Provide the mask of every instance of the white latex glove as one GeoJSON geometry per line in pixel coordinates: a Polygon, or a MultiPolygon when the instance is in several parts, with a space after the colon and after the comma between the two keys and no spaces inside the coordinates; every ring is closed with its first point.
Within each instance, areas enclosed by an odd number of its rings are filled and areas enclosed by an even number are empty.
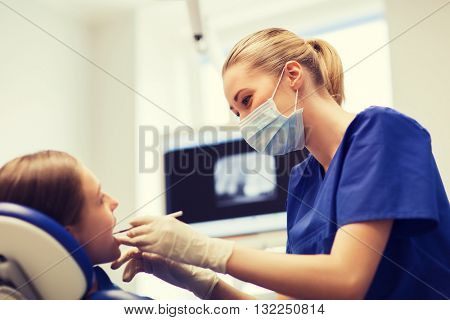
{"type": "Polygon", "coordinates": [[[164,281],[181,288],[186,289],[192,292],[201,299],[209,299],[212,292],[219,279],[215,272],[201,268],[176,262],[158,255],[139,251],[137,248],[133,248],[122,254],[120,258],[115,261],[111,264],[111,269],[117,269],[128,261],[123,273],[123,281],[130,282],[137,273],[143,272],[154,275],[164,281]]]}
{"type": "Polygon", "coordinates": [[[147,216],[134,219],[129,223],[134,227],[124,235],[117,235],[116,239],[122,244],[134,246],[144,252],[157,254],[175,261],[204,268],[208,268],[218,272],[226,273],[226,264],[232,253],[234,244],[232,241],[208,237],[194,230],[188,225],[170,216],[163,216],[151,217],[147,216]]]}

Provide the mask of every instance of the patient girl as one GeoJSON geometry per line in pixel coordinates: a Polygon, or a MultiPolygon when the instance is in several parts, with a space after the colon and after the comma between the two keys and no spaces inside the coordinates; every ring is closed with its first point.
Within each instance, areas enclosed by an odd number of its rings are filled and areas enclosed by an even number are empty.
{"type": "MultiPolygon", "coordinates": [[[[111,234],[116,221],[112,214],[119,204],[116,200],[101,190],[100,185],[94,174],[72,156],[64,152],[54,151],[45,151],[23,156],[12,160],[0,168],[0,202],[10,202],[26,206],[37,210],[51,217],[65,227],[67,231],[73,235],[83,247],[94,265],[114,261],[111,267],[116,269],[126,263],[123,275],[123,280],[128,282],[138,273],[143,272],[152,274],[169,283],[192,292],[198,297],[204,299],[212,297],[212,291],[218,283],[220,288],[227,286],[213,271],[175,262],[155,254],[146,253],[133,248],[121,255],[118,242],[111,234]]],[[[101,298],[98,293],[92,296],[96,290],[121,290],[111,282],[105,272],[100,267],[94,267],[95,280],[93,287],[85,298],[101,298]]],[[[114,291],[108,298],[133,299],[150,299],[145,297],[140,297],[129,293],[114,291]]]]}
{"type": "MultiPolygon", "coordinates": [[[[30,207],[48,215],[65,227],[84,248],[94,265],[113,261],[121,256],[118,244],[112,235],[112,230],[115,225],[116,220],[113,214],[118,205],[117,201],[109,195],[102,191],[100,184],[90,170],[69,154],[57,151],[43,151],[13,159],[0,168],[0,202],[10,202],[30,207]]],[[[104,272],[99,267],[95,272],[97,279],[101,277],[105,281],[94,281],[93,291],[98,288],[100,283],[100,289],[118,289],[109,280],[104,272]]]]}

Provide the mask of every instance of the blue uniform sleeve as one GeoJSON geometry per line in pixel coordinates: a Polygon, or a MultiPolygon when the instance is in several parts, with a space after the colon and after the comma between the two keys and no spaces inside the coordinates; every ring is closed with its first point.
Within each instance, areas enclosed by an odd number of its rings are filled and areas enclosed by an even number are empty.
{"type": "Polygon", "coordinates": [[[357,222],[376,220],[391,219],[395,220],[393,231],[405,236],[420,234],[431,230],[436,227],[439,218],[436,181],[440,180],[436,165],[431,150],[431,145],[429,133],[412,119],[389,109],[384,109],[373,113],[365,119],[361,119],[358,127],[345,142],[346,154],[341,169],[341,173],[338,190],[336,195],[337,205],[337,222],[339,226],[357,222]]]}

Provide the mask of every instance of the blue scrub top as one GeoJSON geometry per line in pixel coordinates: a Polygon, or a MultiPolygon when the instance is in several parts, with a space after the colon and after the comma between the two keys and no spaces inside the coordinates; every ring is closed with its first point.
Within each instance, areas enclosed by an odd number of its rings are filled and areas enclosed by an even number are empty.
{"type": "Polygon", "coordinates": [[[366,295],[365,299],[448,299],[450,295],[450,212],[448,199],[431,150],[431,139],[429,133],[414,120],[390,108],[370,107],[358,114],[349,126],[325,174],[319,162],[311,155],[291,170],[287,203],[287,220],[288,236],[286,253],[295,254],[330,254],[336,232],[340,226],[357,222],[388,219],[394,219],[392,231],[373,281],[366,295]]]}
{"type": "Polygon", "coordinates": [[[97,282],[98,287],[96,291],[85,297],[84,299],[89,300],[152,300],[151,298],[147,297],[140,296],[123,290],[112,282],[104,270],[98,266],[94,266],[92,270],[95,275],[97,282]]]}

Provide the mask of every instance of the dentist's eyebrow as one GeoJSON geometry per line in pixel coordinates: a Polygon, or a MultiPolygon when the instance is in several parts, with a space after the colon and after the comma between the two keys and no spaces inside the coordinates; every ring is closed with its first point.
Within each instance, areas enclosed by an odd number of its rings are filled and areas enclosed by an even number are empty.
{"type": "Polygon", "coordinates": [[[245,88],[241,89],[236,93],[234,97],[234,100],[236,103],[240,92],[247,89],[248,88],[245,88]]]}

